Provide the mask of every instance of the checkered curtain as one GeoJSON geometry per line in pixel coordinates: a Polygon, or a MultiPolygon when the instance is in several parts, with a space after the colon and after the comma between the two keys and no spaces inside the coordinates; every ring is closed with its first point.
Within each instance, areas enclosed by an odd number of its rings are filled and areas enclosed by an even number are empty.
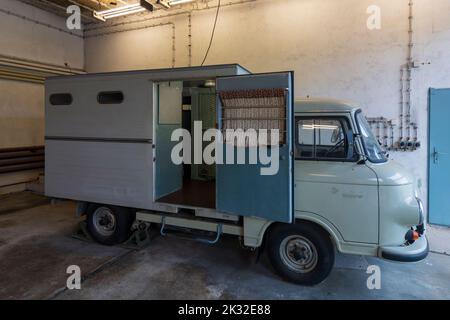
{"type": "MultiPolygon", "coordinates": [[[[235,130],[240,129],[245,131],[249,129],[253,129],[257,132],[261,129],[266,129],[268,138],[267,143],[260,143],[259,145],[266,145],[286,144],[286,89],[256,89],[254,90],[243,90],[223,91],[218,93],[222,104],[222,127],[224,135],[227,129],[231,129],[235,130]],[[279,130],[279,141],[271,141],[270,130],[279,130]]],[[[256,146],[259,142],[246,139],[245,146],[256,146]]],[[[236,141],[225,141],[229,143],[236,145],[236,141]]],[[[244,146],[238,142],[237,146],[244,146]]]]}

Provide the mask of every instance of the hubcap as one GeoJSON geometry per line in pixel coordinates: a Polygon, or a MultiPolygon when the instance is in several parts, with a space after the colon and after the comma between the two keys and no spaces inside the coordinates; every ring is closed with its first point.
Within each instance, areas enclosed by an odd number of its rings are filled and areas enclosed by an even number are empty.
{"type": "Polygon", "coordinates": [[[286,266],[295,272],[302,273],[306,273],[310,272],[317,266],[318,260],[318,254],[316,248],[313,243],[309,240],[299,235],[293,235],[285,238],[282,242],[280,246],[280,255],[283,262],[286,266]]]}
{"type": "Polygon", "coordinates": [[[95,228],[97,232],[103,236],[107,236],[106,237],[110,236],[114,233],[116,226],[116,221],[115,217],[113,213],[109,208],[104,207],[100,207],[95,210],[95,211],[93,215],[93,223],[95,228]]]}

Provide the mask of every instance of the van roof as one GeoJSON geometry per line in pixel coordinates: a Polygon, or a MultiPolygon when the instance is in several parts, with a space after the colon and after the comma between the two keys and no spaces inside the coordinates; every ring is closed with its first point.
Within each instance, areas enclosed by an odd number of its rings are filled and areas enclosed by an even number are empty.
{"type": "Polygon", "coordinates": [[[295,101],[295,112],[303,112],[307,113],[322,112],[351,112],[355,111],[361,107],[358,104],[350,101],[339,100],[335,99],[304,99],[295,101]]]}
{"type": "Polygon", "coordinates": [[[216,76],[243,74],[250,74],[251,72],[244,67],[238,64],[220,64],[216,65],[198,66],[169,68],[149,69],[120,71],[93,73],[88,73],[72,75],[62,75],[47,77],[46,81],[59,81],[65,79],[71,79],[69,80],[80,79],[85,80],[90,78],[111,77],[134,76],[148,76],[157,78],[161,77],[165,79],[180,77],[184,79],[187,77],[196,78],[199,73],[209,71],[212,73],[217,72],[216,76]],[[231,72],[224,72],[224,70],[232,71],[231,72]],[[183,72],[183,76],[178,75],[183,72]]]}

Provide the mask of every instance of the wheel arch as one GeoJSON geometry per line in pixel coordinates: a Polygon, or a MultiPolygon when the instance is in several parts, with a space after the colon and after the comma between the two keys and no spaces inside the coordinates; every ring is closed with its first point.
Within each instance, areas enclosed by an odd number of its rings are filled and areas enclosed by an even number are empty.
{"type": "MultiPolygon", "coordinates": [[[[324,233],[328,235],[336,248],[341,251],[341,245],[342,238],[338,231],[336,230],[334,226],[331,226],[320,219],[313,216],[297,216],[295,219],[295,224],[306,223],[313,225],[321,229],[324,233]]],[[[285,223],[273,222],[265,226],[263,233],[263,238],[261,242],[261,247],[264,248],[265,246],[266,240],[271,231],[278,225],[282,225],[285,223]]]]}
{"type": "Polygon", "coordinates": [[[329,228],[324,225],[308,219],[297,218],[294,224],[273,223],[267,233],[266,247],[266,251],[271,264],[277,273],[283,278],[287,280],[298,284],[310,286],[318,284],[325,280],[330,273],[334,265],[335,259],[335,242],[329,228]],[[290,244],[291,240],[296,244],[290,244]]]}

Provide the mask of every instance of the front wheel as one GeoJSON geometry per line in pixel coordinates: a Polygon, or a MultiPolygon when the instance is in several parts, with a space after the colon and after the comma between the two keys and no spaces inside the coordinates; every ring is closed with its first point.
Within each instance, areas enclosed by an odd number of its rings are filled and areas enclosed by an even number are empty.
{"type": "Polygon", "coordinates": [[[333,268],[335,256],[332,242],[328,234],[319,227],[310,223],[305,222],[293,225],[277,225],[270,232],[268,236],[268,254],[272,265],[277,272],[279,274],[288,281],[303,285],[312,286],[320,283],[327,277],[333,268]]]}

